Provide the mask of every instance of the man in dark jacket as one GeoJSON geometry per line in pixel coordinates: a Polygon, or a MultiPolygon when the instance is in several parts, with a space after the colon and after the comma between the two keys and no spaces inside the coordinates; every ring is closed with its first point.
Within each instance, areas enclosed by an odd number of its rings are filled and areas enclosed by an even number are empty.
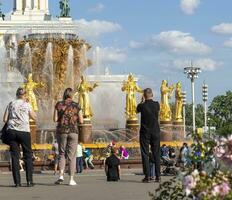
{"type": "Polygon", "coordinates": [[[144,94],[141,102],[137,107],[137,112],[142,114],[141,115],[140,137],[140,144],[143,167],[143,170],[145,177],[142,181],[145,182],[150,182],[149,158],[149,147],[150,145],[152,155],[153,155],[155,163],[155,174],[156,176],[155,181],[158,182],[160,181],[160,133],[159,120],[158,122],[159,117],[159,113],[160,107],[158,102],[154,101],[153,100],[153,94],[152,89],[148,88],[144,90],[144,94]]]}

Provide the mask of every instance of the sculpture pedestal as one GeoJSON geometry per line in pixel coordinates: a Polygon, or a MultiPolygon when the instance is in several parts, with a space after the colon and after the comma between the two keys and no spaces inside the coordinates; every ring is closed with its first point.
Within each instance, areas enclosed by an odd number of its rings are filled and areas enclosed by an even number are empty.
{"type": "Polygon", "coordinates": [[[30,121],[30,128],[31,140],[31,144],[35,144],[36,142],[36,137],[37,139],[36,135],[36,131],[37,129],[36,122],[35,121],[30,121]]]}
{"type": "Polygon", "coordinates": [[[183,141],[185,139],[184,132],[184,127],[183,122],[174,121],[173,123],[174,127],[173,125],[173,131],[175,134],[174,133],[175,137],[173,139],[177,141],[183,141]]]}
{"type": "Polygon", "coordinates": [[[135,120],[127,120],[126,123],[126,130],[127,128],[126,134],[126,138],[130,141],[134,141],[138,142],[139,140],[139,131],[140,125],[137,119],[133,119],[135,120]]]}
{"type": "Polygon", "coordinates": [[[92,124],[90,120],[84,120],[84,123],[79,125],[79,142],[86,144],[87,143],[89,144],[93,142],[92,135],[92,124]]]}
{"type": "Polygon", "coordinates": [[[171,121],[162,121],[160,122],[161,134],[161,141],[172,141],[173,139],[173,130],[172,132],[173,126],[171,121]]]}

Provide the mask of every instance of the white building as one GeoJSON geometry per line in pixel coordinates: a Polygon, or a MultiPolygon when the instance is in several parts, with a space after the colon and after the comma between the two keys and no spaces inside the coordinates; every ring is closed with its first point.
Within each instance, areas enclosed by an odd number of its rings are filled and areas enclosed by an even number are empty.
{"type": "Polygon", "coordinates": [[[10,36],[10,41],[14,43],[17,39],[17,35],[21,36],[30,33],[41,33],[39,34],[48,33],[68,33],[72,34],[77,32],[78,24],[72,21],[72,19],[68,17],[56,19],[52,19],[49,10],[49,0],[14,0],[14,6],[12,9],[12,13],[9,20],[4,21],[3,19],[0,19],[0,40],[3,45],[4,36],[10,36]]]}

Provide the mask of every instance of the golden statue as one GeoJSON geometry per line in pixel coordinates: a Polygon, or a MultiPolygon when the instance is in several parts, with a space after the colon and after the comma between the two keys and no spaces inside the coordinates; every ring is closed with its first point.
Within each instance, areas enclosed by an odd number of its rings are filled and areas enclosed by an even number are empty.
{"type": "Polygon", "coordinates": [[[36,111],[38,111],[38,109],[36,97],[34,91],[34,89],[41,87],[44,87],[45,86],[44,83],[40,82],[41,83],[34,82],[32,77],[32,73],[29,73],[28,76],[27,81],[22,85],[23,89],[24,87],[26,91],[26,96],[28,100],[28,101],[31,105],[33,110],[36,111]]]}
{"type": "Polygon", "coordinates": [[[126,93],[126,113],[127,119],[132,120],[137,120],[136,105],[137,107],[136,100],[136,92],[141,93],[143,93],[143,91],[136,83],[132,74],[129,74],[128,79],[128,80],[123,82],[122,92],[123,91],[127,92],[126,93]]]}
{"type": "Polygon", "coordinates": [[[175,121],[177,122],[181,122],[183,121],[182,112],[183,105],[182,92],[182,87],[180,82],[179,81],[176,85],[175,98],[175,121]]]}
{"type": "Polygon", "coordinates": [[[160,121],[171,121],[172,117],[172,114],[171,109],[169,104],[169,100],[172,96],[173,90],[174,92],[175,85],[168,86],[168,82],[165,80],[163,80],[161,86],[160,91],[161,89],[161,95],[160,112],[160,121]]]}
{"type": "Polygon", "coordinates": [[[79,85],[77,87],[77,92],[74,96],[78,95],[78,101],[83,113],[84,119],[88,119],[90,120],[93,115],[93,114],[90,103],[89,96],[89,92],[91,92],[99,85],[96,83],[92,86],[87,82],[83,75],[81,77],[81,81],[79,85]]]}

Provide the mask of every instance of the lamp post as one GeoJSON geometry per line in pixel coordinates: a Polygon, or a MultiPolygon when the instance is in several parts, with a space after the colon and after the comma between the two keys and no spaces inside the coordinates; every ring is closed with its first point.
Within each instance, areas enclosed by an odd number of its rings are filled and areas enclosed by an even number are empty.
{"type": "Polygon", "coordinates": [[[193,67],[191,62],[191,66],[189,67],[184,68],[184,73],[187,74],[187,79],[188,77],[191,81],[191,85],[192,99],[192,107],[193,123],[193,132],[195,135],[196,130],[195,119],[195,88],[194,81],[197,77],[198,79],[198,74],[201,73],[201,69],[196,67],[193,67]]]}
{"type": "Polygon", "coordinates": [[[210,131],[211,127],[209,126],[211,126],[210,122],[211,120],[209,116],[208,119],[208,123],[209,129],[208,127],[209,137],[211,137],[211,129],[210,131]]]}
{"type": "Polygon", "coordinates": [[[184,133],[184,138],[186,138],[186,91],[183,91],[182,94],[183,109],[183,119],[184,133]]]}
{"type": "Polygon", "coordinates": [[[207,85],[204,83],[202,87],[202,96],[204,104],[204,131],[206,134],[207,124],[207,107],[208,93],[208,85],[207,85]]]}

